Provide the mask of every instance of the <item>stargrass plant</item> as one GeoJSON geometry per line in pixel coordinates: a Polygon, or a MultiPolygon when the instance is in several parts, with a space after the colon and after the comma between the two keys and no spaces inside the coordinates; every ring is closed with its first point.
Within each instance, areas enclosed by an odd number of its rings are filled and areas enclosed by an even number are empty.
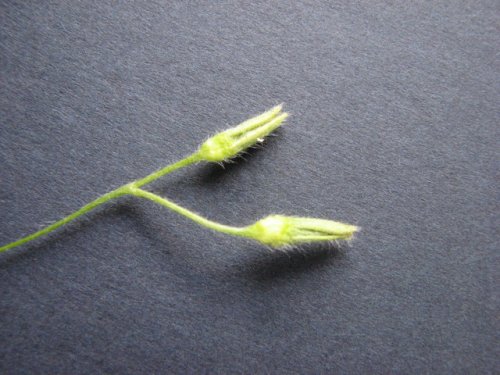
{"type": "Polygon", "coordinates": [[[192,154],[145,177],[126,184],[101,196],[60,220],[32,234],[0,247],[1,252],[20,246],[47,234],[67,224],[73,220],[110,201],[126,195],[134,196],[152,201],[184,216],[202,226],[212,230],[230,235],[249,238],[272,248],[286,248],[305,243],[350,239],[359,227],[334,221],[314,218],[273,215],[268,216],[250,225],[241,227],[226,225],[215,222],[181,206],[170,200],[144,189],[144,186],[171,172],[198,162],[221,163],[229,161],[242,153],[248,148],[260,143],[267,136],[284,123],[288,115],[282,111],[282,105],[278,105],[270,110],[248,120],[234,127],[217,134],[207,140],[192,154]]]}

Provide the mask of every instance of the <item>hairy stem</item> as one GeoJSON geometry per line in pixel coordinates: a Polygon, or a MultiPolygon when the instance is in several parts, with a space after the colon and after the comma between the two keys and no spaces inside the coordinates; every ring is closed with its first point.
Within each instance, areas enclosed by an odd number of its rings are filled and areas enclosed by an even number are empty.
{"type": "Polygon", "coordinates": [[[77,218],[87,213],[95,208],[112,199],[128,194],[129,188],[128,184],[103,195],[82,207],[78,210],[58,221],[36,232],[22,238],[16,241],[0,247],[0,252],[3,252],[26,243],[51,232],[77,218]]]}
{"type": "Polygon", "coordinates": [[[139,197],[147,199],[166,207],[188,218],[204,227],[220,232],[237,236],[248,237],[248,235],[246,227],[236,227],[224,225],[207,219],[167,199],[150,192],[132,186],[130,189],[130,194],[139,197]]]}
{"type": "Polygon", "coordinates": [[[36,232],[10,243],[0,247],[0,253],[24,244],[51,232],[77,218],[85,214],[106,202],[113,199],[124,195],[131,194],[131,188],[132,186],[137,188],[147,184],[161,177],[178,169],[185,167],[201,160],[198,153],[193,153],[193,154],[175,163],[169,165],[143,178],[121,187],[103,195],[71,214],[56,222],[36,232]]]}
{"type": "Polygon", "coordinates": [[[196,152],[185,158],[175,163],[169,165],[145,177],[140,179],[133,182],[134,186],[140,187],[149,183],[161,177],[178,169],[188,166],[197,162],[201,160],[199,154],[196,152]]]}

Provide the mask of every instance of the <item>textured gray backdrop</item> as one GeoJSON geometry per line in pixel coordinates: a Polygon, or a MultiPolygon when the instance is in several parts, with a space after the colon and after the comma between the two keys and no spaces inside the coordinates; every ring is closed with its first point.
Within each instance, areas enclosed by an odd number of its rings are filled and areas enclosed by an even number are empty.
{"type": "Polygon", "coordinates": [[[353,243],[336,248],[310,247],[288,254],[272,253],[254,243],[213,233],[151,203],[124,198],[99,210],[47,238],[0,256],[0,369],[3,374],[52,374],[139,373],[356,374],[491,374],[499,372],[498,213],[498,173],[500,80],[498,59],[500,8],[498,1],[224,1],[1,1],[0,9],[0,244],[12,241],[75,210],[102,193],[189,154],[205,137],[284,101],[292,116],[285,127],[261,149],[225,169],[200,164],[155,183],[151,188],[220,222],[246,224],[273,212],[339,219],[364,227],[353,243]]]}

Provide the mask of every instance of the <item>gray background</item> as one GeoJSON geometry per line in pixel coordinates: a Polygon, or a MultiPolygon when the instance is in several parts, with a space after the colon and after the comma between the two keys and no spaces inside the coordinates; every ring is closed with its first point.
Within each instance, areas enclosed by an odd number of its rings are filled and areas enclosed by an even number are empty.
{"type": "Polygon", "coordinates": [[[498,232],[499,66],[498,59],[500,8],[498,1],[450,1],[232,2],[204,1],[140,2],[69,1],[2,1],[0,8],[0,243],[4,244],[60,218],[103,193],[189,154],[208,136],[284,101],[292,115],[286,126],[261,149],[225,169],[198,164],[149,187],[217,221],[246,225],[272,212],[332,218],[360,225],[364,229],[351,244],[333,248],[313,246],[286,254],[272,253],[255,243],[210,232],[152,203],[124,197],[46,238],[0,256],[0,369],[3,374],[164,373],[307,373],[498,374],[498,232]]]}

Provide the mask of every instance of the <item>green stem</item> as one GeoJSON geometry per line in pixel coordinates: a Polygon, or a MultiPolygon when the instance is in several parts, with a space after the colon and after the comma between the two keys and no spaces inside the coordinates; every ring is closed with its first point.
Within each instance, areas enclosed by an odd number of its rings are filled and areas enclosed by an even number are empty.
{"type": "Polygon", "coordinates": [[[166,207],[188,218],[204,227],[220,232],[232,235],[244,237],[248,237],[248,230],[244,227],[236,227],[224,225],[207,219],[169,200],[147,191],[133,187],[131,187],[130,192],[132,195],[150,200],[156,203],[166,207]]]}
{"type": "Polygon", "coordinates": [[[20,239],[16,241],[0,247],[0,252],[3,252],[31,241],[39,237],[49,233],[77,218],[87,213],[95,208],[112,199],[125,195],[129,193],[129,185],[125,185],[121,187],[103,195],[82,207],[78,210],[71,214],[56,222],[41,230],[20,239]]]}
{"type": "Polygon", "coordinates": [[[110,200],[124,195],[131,194],[131,187],[139,187],[147,184],[161,177],[178,169],[185,167],[201,160],[198,152],[197,152],[177,162],[167,166],[143,178],[121,187],[103,195],[71,214],[56,222],[46,227],[41,230],[24,237],[18,240],[0,247],[0,253],[24,244],[51,232],[73,220],[87,213],[97,207],[110,200]]]}
{"type": "Polygon", "coordinates": [[[149,183],[163,176],[176,170],[187,166],[202,160],[201,159],[198,152],[196,152],[185,158],[177,162],[167,166],[141,179],[137,180],[133,182],[134,186],[140,187],[149,183]]]}

